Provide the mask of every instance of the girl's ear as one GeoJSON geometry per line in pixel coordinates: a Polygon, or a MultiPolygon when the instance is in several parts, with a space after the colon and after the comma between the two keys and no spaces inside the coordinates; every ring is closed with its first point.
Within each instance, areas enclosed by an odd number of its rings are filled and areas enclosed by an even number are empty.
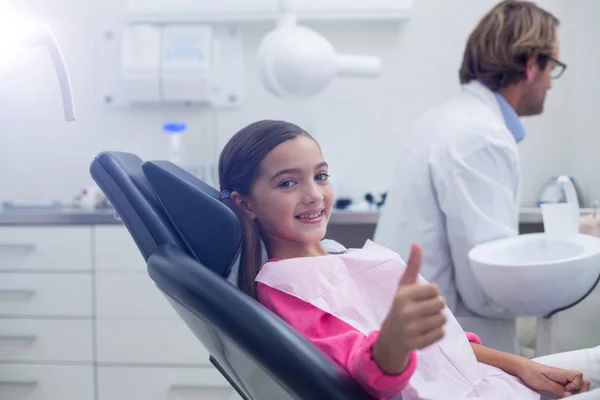
{"type": "Polygon", "coordinates": [[[242,196],[237,192],[235,192],[235,191],[231,193],[230,197],[232,201],[236,206],[240,210],[248,217],[251,219],[249,220],[254,220],[256,217],[248,201],[242,196]]]}

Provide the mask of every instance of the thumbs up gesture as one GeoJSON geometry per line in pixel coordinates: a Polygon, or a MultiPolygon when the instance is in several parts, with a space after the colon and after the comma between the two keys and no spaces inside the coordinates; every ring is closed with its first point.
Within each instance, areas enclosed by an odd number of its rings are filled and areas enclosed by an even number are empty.
{"type": "Polygon", "coordinates": [[[422,349],[440,340],[444,335],[443,326],[447,320],[442,311],[446,304],[440,296],[437,286],[430,284],[418,284],[417,282],[423,257],[422,247],[413,244],[405,272],[401,278],[389,312],[383,323],[377,339],[372,349],[374,359],[383,370],[389,374],[400,374],[406,367],[409,355],[412,350],[422,349]]]}

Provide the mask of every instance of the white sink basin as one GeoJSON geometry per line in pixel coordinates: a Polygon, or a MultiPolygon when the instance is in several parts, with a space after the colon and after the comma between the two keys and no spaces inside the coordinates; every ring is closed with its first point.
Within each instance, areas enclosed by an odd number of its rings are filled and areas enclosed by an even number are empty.
{"type": "Polygon", "coordinates": [[[548,240],[543,233],[536,233],[517,236],[481,244],[470,251],[469,256],[476,277],[489,297],[498,305],[518,315],[545,316],[556,310],[569,305],[582,298],[592,288],[600,273],[600,238],[581,234],[561,240],[548,240]]]}

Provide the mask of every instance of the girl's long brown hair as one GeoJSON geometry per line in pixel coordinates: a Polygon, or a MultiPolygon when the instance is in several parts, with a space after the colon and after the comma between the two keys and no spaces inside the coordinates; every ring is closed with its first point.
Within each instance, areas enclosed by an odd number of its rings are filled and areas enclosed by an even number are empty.
{"type": "MultiPolygon", "coordinates": [[[[235,191],[245,197],[250,196],[252,187],[260,175],[261,162],[267,155],[281,143],[295,138],[301,135],[309,135],[301,128],[288,122],[271,120],[262,120],[249,125],[234,135],[225,146],[219,158],[219,179],[221,191],[226,190],[231,192],[235,191]]],[[[262,257],[261,238],[256,223],[240,210],[230,199],[225,199],[225,203],[236,212],[241,224],[243,236],[243,246],[241,256],[238,280],[239,287],[246,293],[256,299],[256,285],[254,281],[262,265],[262,257]]]]}

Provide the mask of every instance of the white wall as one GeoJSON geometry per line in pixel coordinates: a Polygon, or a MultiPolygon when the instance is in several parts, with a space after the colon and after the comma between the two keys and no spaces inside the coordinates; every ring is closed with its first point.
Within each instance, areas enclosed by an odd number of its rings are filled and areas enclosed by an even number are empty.
{"type": "Polygon", "coordinates": [[[569,38],[569,48],[565,50],[565,60],[568,64],[565,79],[569,87],[569,119],[564,134],[570,144],[571,155],[570,166],[573,175],[578,179],[585,197],[591,204],[591,200],[600,200],[600,133],[598,127],[600,100],[600,46],[600,30],[597,23],[600,18],[600,3],[596,0],[577,0],[577,6],[570,7],[567,17],[570,25],[569,38]]]}
{"type": "MultiPolygon", "coordinates": [[[[410,123],[425,109],[444,100],[458,90],[458,70],[465,40],[480,16],[496,2],[491,0],[415,0],[415,19],[400,26],[388,23],[321,24],[313,25],[333,42],[339,51],[371,53],[383,57],[385,72],[377,82],[337,81],[325,93],[306,103],[285,103],[269,96],[257,80],[253,62],[258,41],[270,26],[245,27],[245,54],[248,62],[245,105],[239,110],[218,113],[216,117],[220,149],[231,135],[246,124],[262,118],[281,118],[300,124],[316,136],[321,143],[336,179],[339,195],[362,196],[366,190],[383,191],[390,180],[394,159],[402,156],[394,151],[406,133],[410,123]]],[[[121,150],[134,152],[145,158],[167,158],[167,138],[161,132],[162,121],[181,118],[190,124],[192,130],[187,139],[187,153],[201,154],[202,143],[194,134],[197,125],[206,124],[210,115],[203,115],[196,110],[106,110],[99,107],[95,89],[95,39],[102,29],[123,18],[124,0],[35,0],[41,11],[48,20],[61,43],[72,74],[78,117],[75,123],[64,123],[58,90],[50,63],[42,52],[29,53],[17,67],[0,75],[0,136],[0,200],[39,201],[68,200],[83,187],[91,182],[87,168],[94,155],[103,150],[121,150]]],[[[534,202],[541,185],[548,176],[566,171],[584,171],[585,167],[571,168],[570,138],[574,129],[582,136],[589,127],[584,121],[569,126],[569,109],[587,106],[577,114],[590,119],[594,108],[587,100],[597,96],[584,79],[574,76],[579,69],[591,72],[597,65],[573,66],[590,61],[584,53],[592,47],[581,44],[581,51],[570,53],[568,75],[580,96],[570,98],[565,79],[557,82],[548,99],[545,115],[526,120],[529,134],[522,146],[524,203],[534,202]]],[[[595,0],[546,0],[537,2],[562,17],[571,8],[585,7],[576,26],[581,32],[588,26],[598,40],[600,32],[586,8],[598,10],[595,0]]],[[[584,145],[588,155],[592,151],[584,145]]]]}

